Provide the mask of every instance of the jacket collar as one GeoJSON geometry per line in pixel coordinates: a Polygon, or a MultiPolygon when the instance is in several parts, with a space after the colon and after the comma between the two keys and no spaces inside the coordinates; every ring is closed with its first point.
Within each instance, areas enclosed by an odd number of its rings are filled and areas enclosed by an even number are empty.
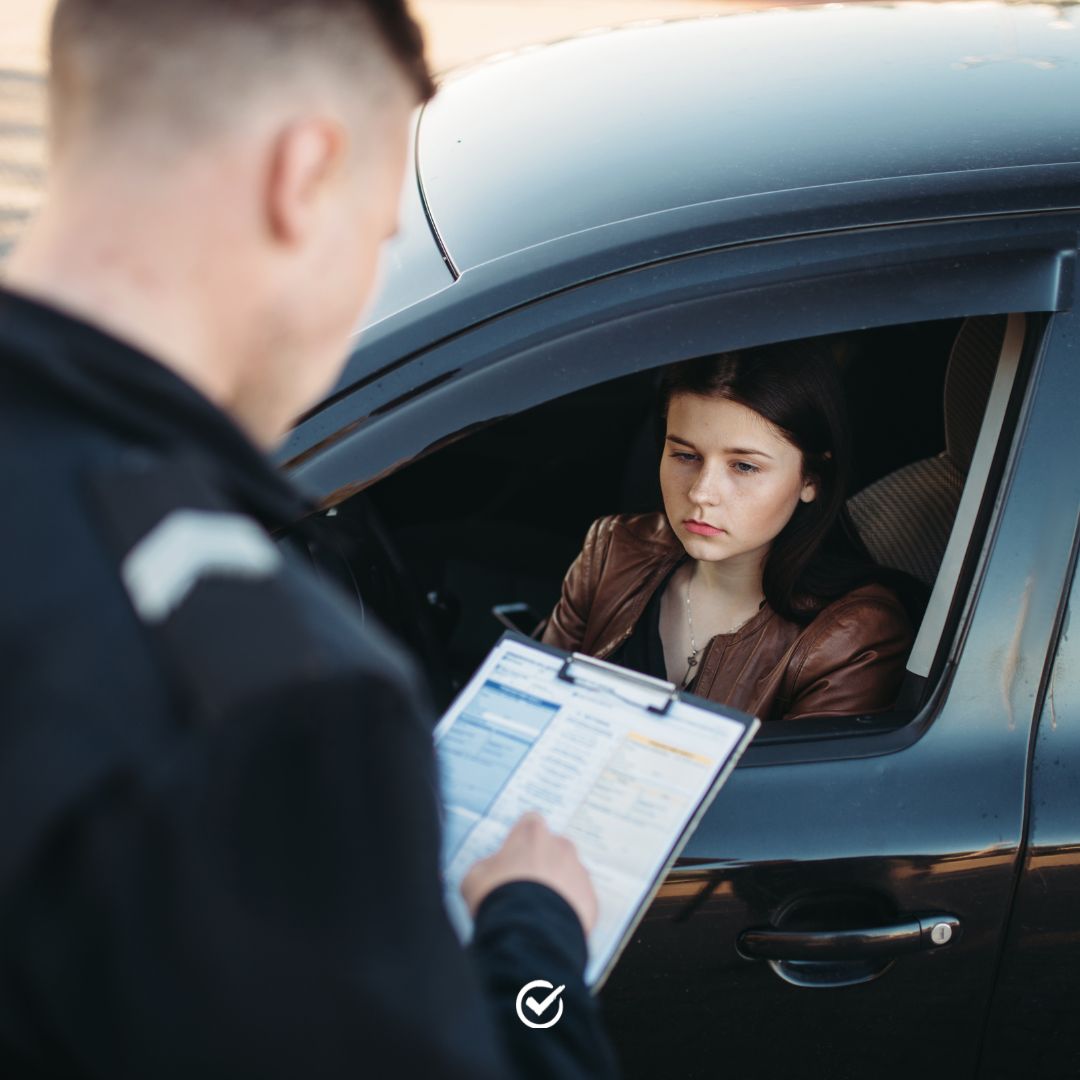
{"type": "Polygon", "coordinates": [[[237,424],[198,390],[155,359],[97,327],[31,299],[0,288],[0,346],[7,378],[16,378],[25,385],[36,386],[85,420],[161,452],[192,451],[212,469],[223,488],[248,512],[275,531],[310,513],[315,507],[281,475],[237,424]]]}
{"type": "MultiPolygon", "coordinates": [[[[679,563],[688,557],[681,543],[662,512],[619,517],[614,526],[620,533],[620,560],[639,568],[620,581],[619,595],[627,597],[622,603],[613,595],[614,607],[607,611],[594,637],[587,640],[585,649],[600,657],[610,656],[629,635],[642,616],[651,599],[679,563]]],[[[712,642],[733,644],[759,634],[774,616],[774,611],[766,601],[749,620],[732,633],[717,635],[712,642]]],[[[711,648],[706,651],[714,656],[717,649],[711,648]]]]}

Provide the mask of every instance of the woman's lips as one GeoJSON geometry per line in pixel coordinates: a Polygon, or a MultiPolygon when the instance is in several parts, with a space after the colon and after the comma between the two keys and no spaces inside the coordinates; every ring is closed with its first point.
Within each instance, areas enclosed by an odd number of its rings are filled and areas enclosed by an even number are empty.
{"type": "Polygon", "coordinates": [[[690,532],[704,536],[717,536],[722,534],[726,531],[703,522],[689,519],[683,521],[684,527],[690,532]]]}

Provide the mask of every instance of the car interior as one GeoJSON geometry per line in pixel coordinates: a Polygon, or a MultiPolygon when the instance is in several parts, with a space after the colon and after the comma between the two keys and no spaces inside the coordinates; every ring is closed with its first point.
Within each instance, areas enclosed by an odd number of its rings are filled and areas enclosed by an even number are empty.
{"type": "MultiPolygon", "coordinates": [[[[337,581],[419,655],[437,705],[445,708],[507,627],[536,634],[558,598],[561,581],[592,521],[605,514],[658,510],[661,506],[657,472],[659,437],[655,403],[659,368],[602,383],[505,418],[420,458],[329,511],[308,553],[319,570],[337,581]]],[[[929,591],[896,710],[883,717],[850,719],[873,731],[910,722],[940,676],[945,636],[960,610],[976,562],[1008,448],[1024,381],[1038,335],[1037,317],[1001,315],[924,322],[847,332],[823,338],[843,373],[854,440],[854,479],[848,510],[859,536],[880,564],[899,570],[929,591]]],[[[767,725],[758,739],[826,737],[838,730],[835,719],[815,730],[813,721],[801,720],[791,732],[783,721],[767,725]]]]}

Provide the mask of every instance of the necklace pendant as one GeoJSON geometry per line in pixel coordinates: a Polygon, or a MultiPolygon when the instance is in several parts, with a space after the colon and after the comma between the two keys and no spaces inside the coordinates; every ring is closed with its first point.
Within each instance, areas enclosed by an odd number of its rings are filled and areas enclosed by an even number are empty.
{"type": "Polygon", "coordinates": [[[683,677],[681,685],[684,688],[688,687],[692,680],[692,676],[695,667],[698,663],[697,651],[696,650],[687,657],[687,669],[683,677]]]}

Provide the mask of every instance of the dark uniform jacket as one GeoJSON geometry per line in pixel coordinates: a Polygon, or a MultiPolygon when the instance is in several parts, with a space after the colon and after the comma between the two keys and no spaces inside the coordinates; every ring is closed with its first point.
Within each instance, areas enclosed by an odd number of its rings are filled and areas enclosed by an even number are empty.
{"type": "Polygon", "coordinates": [[[429,719],[408,660],[344,600],[270,539],[269,532],[310,509],[226,416],[166,368],[89,326],[0,291],[0,1073],[0,1077],[201,1078],[480,1078],[606,1076],[612,1061],[584,982],[585,942],[576,915],[556,893],[534,882],[503,886],[481,905],[471,950],[461,949],[444,915],[437,873],[439,830],[429,719]],[[553,1029],[529,1030],[515,1016],[516,991],[535,978],[565,985],[563,1018],[553,1029]]]}
{"type": "MultiPolygon", "coordinates": [[[[785,619],[765,603],[755,615],[733,633],[716,635],[704,649],[692,689],[700,695],[766,720],[857,715],[887,709],[897,696],[913,637],[908,617],[897,595],[882,584],[865,584],[825,606],[807,626],[785,619]]],[[[561,597],[545,627],[542,640],[563,649],[580,651],[599,658],[612,657],[637,627],[653,597],[686,553],[662,513],[602,517],[590,527],[582,551],[565,576],[561,597]]]]}

